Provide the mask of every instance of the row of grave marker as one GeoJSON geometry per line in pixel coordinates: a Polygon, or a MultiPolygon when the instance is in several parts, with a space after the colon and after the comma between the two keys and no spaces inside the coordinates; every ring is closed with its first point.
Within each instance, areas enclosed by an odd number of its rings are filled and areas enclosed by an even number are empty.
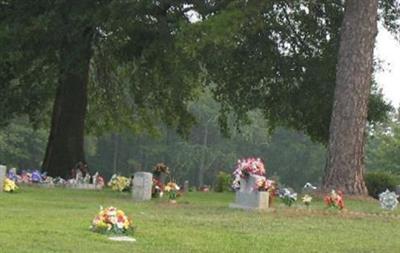
{"type": "MultiPolygon", "coordinates": [[[[152,197],[152,192],[153,176],[151,173],[145,172],[136,172],[134,175],[132,196],[135,201],[143,201],[150,200],[152,197]]],[[[2,165],[0,165],[0,192],[4,191],[3,190],[3,186],[6,175],[7,170],[6,166],[2,165]]],[[[187,185],[188,184],[186,180],[185,185],[187,185]]],[[[188,186],[185,187],[188,188],[188,186]]]]}

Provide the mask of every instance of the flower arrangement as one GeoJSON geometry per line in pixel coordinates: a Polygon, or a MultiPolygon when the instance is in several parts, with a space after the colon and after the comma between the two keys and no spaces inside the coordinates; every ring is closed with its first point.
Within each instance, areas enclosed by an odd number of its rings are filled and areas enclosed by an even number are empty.
{"type": "Polygon", "coordinates": [[[308,207],[311,203],[312,199],[312,196],[311,196],[307,194],[303,196],[302,199],[303,204],[308,207]]]}
{"type": "Polygon", "coordinates": [[[341,210],[344,209],[345,205],[344,204],[344,195],[342,191],[338,191],[332,190],[331,194],[327,196],[324,197],[324,201],[328,208],[333,208],[341,210]]]}
{"type": "Polygon", "coordinates": [[[266,191],[273,188],[274,181],[266,179],[266,178],[262,176],[258,176],[256,179],[256,185],[259,191],[266,191]]]}
{"type": "Polygon", "coordinates": [[[164,192],[164,187],[160,180],[153,178],[152,181],[153,185],[152,183],[152,196],[155,197],[162,197],[164,192]]]}
{"type": "Polygon", "coordinates": [[[279,195],[283,202],[286,206],[291,207],[294,202],[296,202],[297,198],[297,193],[293,192],[292,192],[287,188],[283,188],[285,189],[280,190],[279,195]]]}
{"type": "Polygon", "coordinates": [[[169,200],[173,201],[172,202],[176,201],[177,193],[180,189],[180,188],[177,184],[173,182],[169,182],[164,188],[164,189],[168,194],[169,200]]]}
{"type": "MultiPolygon", "coordinates": [[[[86,175],[86,181],[82,180],[83,181],[78,181],[74,178],[67,180],[60,177],[55,178],[48,176],[46,172],[43,173],[36,169],[32,170],[22,170],[18,175],[15,170],[17,169],[13,168],[8,171],[7,176],[8,178],[18,184],[26,184],[30,185],[35,184],[35,185],[54,186],[68,186],[75,185],[78,183],[90,183],[90,176],[88,172],[86,175]]],[[[92,177],[93,183],[98,188],[103,188],[104,184],[104,178],[97,173],[92,177]]]]}
{"type": "Polygon", "coordinates": [[[259,158],[254,158],[250,157],[252,158],[246,158],[238,160],[236,168],[233,174],[242,177],[240,178],[244,178],[252,174],[262,176],[266,175],[265,174],[265,167],[263,161],[259,158]]]}
{"type": "Polygon", "coordinates": [[[53,179],[53,184],[58,185],[66,185],[67,183],[68,182],[64,179],[60,177],[57,177],[53,179]]]}
{"type": "Polygon", "coordinates": [[[34,170],[33,172],[32,170],[31,179],[32,183],[41,183],[43,181],[43,177],[46,177],[46,173],[42,175],[39,170],[34,170]]]}
{"type": "Polygon", "coordinates": [[[397,197],[398,198],[399,196],[394,192],[390,192],[387,188],[386,191],[379,194],[379,198],[380,204],[383,209],[389,210],[393,210],[397,207],[398,203],[397,197]]]}
{"type": "Polygon", "coordinates": [[[108,186],[112,188],[112,190],[116,191],[120,191],[120,192],[124,191],[129,190],[131,183],[129,178],[122,176],[118,176],[114,174],[108,183],[108,186]]]}
{"type": "Polygon", "coordinates": [[[17,182],[21,183],[30,184],[34,183],[35,184],[47,183],[52,180],[51,179],[50,177],[46,182],[46,180],[48,177],[46,172],[42,173],[39,170],[35,169],[33,170],[23,170],[20,175],[16,175],[17,179],[17,182]]]}
{"type": "Polygon", "coordinates": [[[16,170],[17,169],[13,168],[9,170],[7,174],[7,177],[12,180],[12,181],[17,182],[19,178],[17,177],[19,177],[16,172],[16,170]]]}
{"type": "Polygon", "coordinates": [[[18,188],[18,187],[14,181],[8,178],[5,178],[4,182],[3,189],[5,192],[13,192],[17,190],[18,188]]]}
{"type": "Polygon", "coordinates": [[[264,163],[261,158],[256,158],[250,157],[252,158],[246,158],[238,160],[236,167],[233,173],[234,181],[233,179],[232,188],[237,191],[240,187],[240,179],[245,179],[251,176],[255,177],[255,186],[252,188],[261,191],[266,191],[271,189],[274,183],[272,180],[268,180],[265,176],[266,172],[264,163]]]}
{"type": "Polygon", "coordinates": [[[95,232],[109,234],[109,233],[120,234],[133,234],[134,230],[133,224],[132,220],[127,217],[123,211],[118,209],[114,207],[109,207],[104,209],[100,206],[100,212],[95,217],[92,222],[91,230],[95,232]]]}
{"type": "Polygon", "coordinates": [[[169,173],[169,168],[163,163],[160,163],[156,164],[156,165],[153,170],[153,174],[156,175],[160,175],[162,173],[169,174],[170,172],[169,173]]]}

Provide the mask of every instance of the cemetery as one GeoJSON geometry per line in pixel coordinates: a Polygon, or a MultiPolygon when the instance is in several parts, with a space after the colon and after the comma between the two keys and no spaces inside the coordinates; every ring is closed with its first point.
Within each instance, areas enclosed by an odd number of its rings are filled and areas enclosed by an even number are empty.
{"type": "MultiPolygon", "coordinates": [[[[379,199],[350,197],[333,191],[323,197],[312,184],[306,183],[299,194],[283,188],[267,178],[264,163],[260,158],[243,158],[238,161],[232,173],[232,191],[225,192],[201,191],[185,191],[174,182],[167,183],[170,174],[165,178],[163,187],[152,179],[160,176],[155,166],[153,173],[145,172],[135,172],[132,182],[127,177],[113,175],[105,186],[94,191],[83,188],[69,187],[55,184],[51,187],[38,187],[34,184],[19,184],[18,188],[12,191],[4,187],[5,192],[0,195],[0,213],[3,217],[1,227],[3,232],[0,241],[4,247],[22,252],[107,252],[111,251],[126,252],[155,252],[163,250],[178,252],[259,252],[265,249],[264,241],[272,252],[293,252],[293,245],[296,245],[296,252],[309,252],[311,246],[316,252],[324,252],[327,246],[333,252],[342,252],[351,247],[356,252],[375,250],[382,252],[392,252],[393,248],[400,247],[398,241],[387,242],[380,238],[390,238],[400,227],[400,211],[397,206],[399,196],[388,190],[380,194],[379,199]],[[157,188],[159,194],[152,194],[157,188]]],[[[0,180],[8,180],[5,166],[1,166],[0,180]]]]}
{"type": "Polygon", "coordinates": [[[400,252],[400,85],[400,0],[293,0],[289,1],[227,0],[186,1],[166,0],[140,0],[30,1],[0,0],[0,253],[86,253],[171,252],[175,253],[344,252],[400,252]]]}

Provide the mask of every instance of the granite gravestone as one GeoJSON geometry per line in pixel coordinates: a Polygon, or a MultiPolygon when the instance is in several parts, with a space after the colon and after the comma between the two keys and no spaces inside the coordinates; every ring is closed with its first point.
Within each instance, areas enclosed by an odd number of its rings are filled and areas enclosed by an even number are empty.
{"type": "Polygon", "coordinates": [[[152,174],[147,172],[136,172],[134,175],[132,192],[132,196],[135,201],[142,201],[151,200],[152,192],[152,185],[153,183],[152,178],[152,174]]]}
{"type": "Polygon", "coordinates": [[[230,208],[253,209],[261,209],[261,210],[269,208],[269,192],[265,191],[258,191],[256,183],[257,176],[251,175],[246,178],[242,178],[240,181],[240,189],[236,192],[235,203],[230,204],[230,208]]]}

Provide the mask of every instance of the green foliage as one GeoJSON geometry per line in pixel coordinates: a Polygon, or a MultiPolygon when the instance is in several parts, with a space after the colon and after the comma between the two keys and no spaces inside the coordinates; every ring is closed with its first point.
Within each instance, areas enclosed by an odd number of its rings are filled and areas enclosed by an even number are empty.
{"type": "MultiPolygon", "coordinates": [[[[205,2],[179,1],[97,1],[93,0],[76,2],[72,4],[67,1],[50,2],[41,0],[31,1],[6,1],[0,2],[0,87],[0,101],[2,124],[19,115],[29,115],[32,121],[41,123],[48,118],[57,87],[64,81],[63,73],[73,73],[83,67],[76,63],[76,56],[81,54],[82,45],[89,44],[90,71],[89,82],[88,130],[98,133],[110,129],[120,130],[129,127],[135,131],[146,130],[153,131],[152,127],[162,121],[182,134],[188,133],[190,126],[194,123],[194,119],[187,109],[188,100],[193,99],[195,93],[197,64],[191,57],[184,57],[174,41],[181,25],[190,23],[187,16],[189,9],[198,8],[205,15],[217,10],[221,5],[210,1],[205,2]],[[70,46],[67,51],[66,43],[70,46]]],[[[79,94],[85,99],[87,94],[79,94]]]]}
{"type": "Polygon", "coordinates": [[[0,129],[0,164],[4,164],[8,167],[16,167],[25,169],[32,168],[39,168],[44,154],[46,141],[47,141],[48,135],[47,131],[40,129],[33,129],[28,123],[26,119],[13,120],[12,123],[5,127],[0,129]]]}
{"type": "Polygon", "coordinates": [[[400,177],[389,172],[385,172],[382,171],[378,172],[371,172],[366,174],[365,178],[365,182],[368,190],[368,194],[373,197],[378,199],[379,197],[378,195],[388,189],[391,191],[395,191],[396,190],[396,186],[400,184],[400,177]]]}
{"type": "Polygon", "coordinates": [[[231,191],[232,178],[231,174],[221,171],[217,174],[216,181],[216,183],[214,189],[217,192],[231,191]]]}
{"type": "MultiPolygon", "coordinates": [[[[191,40],[196,42],[194,47],[187,46],[183,49],[190,55],[194,55],[202,63],[205,82],[211,86],[214,96],[222,104],[219,120],[224,131],[228,130],[227,113],[234,111],[239,125],[246,123],[248,119],[246,113],[255,109],[260,109],[272,128],[276,126],[288,127],[305,133],[313,139],[322,143],[327,143],[335,86],[337,57],[339,45],[339,31],[343,15],[342,1],[234,1],[217,15],[208,17],[204,21],[189,27],[183,32],[183,39],[189,45],[191,40]],[[216,27],[224,24],[225,32],[221,33],[216,32],[216,27]]],[[[371,122],[380,121],[390,107],[382,98],[378,91],[373,91],[370,98],[371,102],[368,118],[371,122]]]]}
{"type": "Polygon", "coordinates": [[[367,167],[369,171],[373,171],[377,170],[388,171],[398,174],[400,173],[400,158],[398,155],[400,151],[400,123],[397,119],[393,119],[388,122],[384,124],[379,124],[372,129],[368,138],[367,152],[366,161],[367,167]]]}

